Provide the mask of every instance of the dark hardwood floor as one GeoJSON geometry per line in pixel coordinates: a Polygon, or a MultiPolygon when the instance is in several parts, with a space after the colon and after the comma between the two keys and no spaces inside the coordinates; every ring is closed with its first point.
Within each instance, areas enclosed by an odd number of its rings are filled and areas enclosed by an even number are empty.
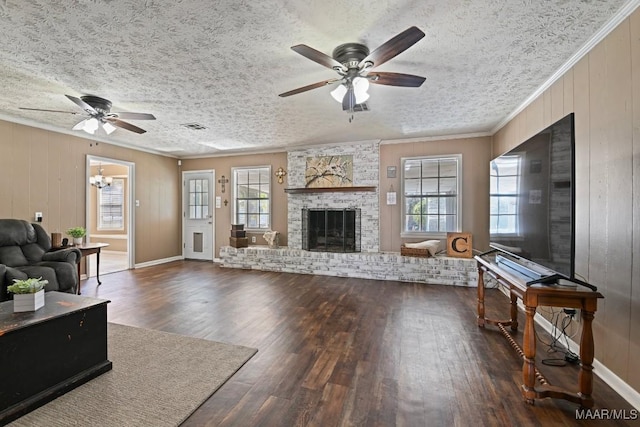
{"type": "MultiPolygon", "coordinates": [[[[638,421],[576,420],[578,405],[554,399],[537,400],[534,407],[523,402],[520,393],[522,360],[494,327],[476,327],[476,288],[470,288],[227,269],[205,262],[183,261],[101,276],[103,284],[97,288],[94,277],[82,283],[83,295],[110,299],[108,321],[258,348],[259,352],[189,418],[183,426],[527,426],[632,425],[638,421]]],[[[633,408],[595,375],[594,394],[597,409],[623,410],[632,415],[633,408]]],[[[553,367],[540,365],[540,369],[552,384],[576,389],[577,366],[553,367]]],[[[488,313],[508,316],[508,300],[498,290],[487,290],[488,313]]],[[[549,357],[538,344],[540,356],[549,357]]]]}

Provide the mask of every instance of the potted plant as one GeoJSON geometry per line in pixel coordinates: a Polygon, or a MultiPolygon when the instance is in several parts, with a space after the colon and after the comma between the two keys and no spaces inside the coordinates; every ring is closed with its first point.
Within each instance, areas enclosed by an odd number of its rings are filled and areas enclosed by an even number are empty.
{"type": "Polygon", "coordinates": [[[83,240],[83,238],[86,234],[86,230],[83,226],[79,226],[77,227],[73,227],[68,229],[66,233],[68,235],[72,237],[73,239],[74,245],[78,245],[82,244],[83,240]]]}
{"type": "Polygon", "coordinates": [[[14,312],[34,311],[44,306],[44,288],[47,283],[48,285],[48,280],[43,280],[41,276],[40,278],[30,278],[22,280],[14,279],[14,284],[7,287],[7,291],[14,294],[13,300],[14,302],[14,312]]]}

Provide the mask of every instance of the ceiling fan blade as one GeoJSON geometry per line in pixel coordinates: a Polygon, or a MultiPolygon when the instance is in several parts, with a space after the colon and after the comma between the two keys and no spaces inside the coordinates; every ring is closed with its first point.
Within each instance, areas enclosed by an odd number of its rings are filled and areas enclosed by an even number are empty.
{"type": "Polygon", "coordinates": [[[373,63],[373,66],[378,66],[386,62],[406,50],[426,35],[421,30],[414,26],[413,26],[384,43],[372,52],[359,63],[359,67],[363,68],[367,62],[373,63]]]}
{"type": "Polygon", "coordinates": [[[64,111],[60,110],[42,109],[34,108],[20,107],[18,108],[24,110],[37,111],[50,112],[63,113],[76,115],[80,115],[82,113],[76,112],[64,111]]]}
{"type": "Polygon", "coordinates": [[[65,95],[65,96],[85,111],[89,114],[92,115],[98,114],[98,111],[97,111],[90,105],[86,103],[86,102],[79,98],[68,95],[65,95]]]}
{"type": "Polygon", "coordinates": [[[145,113],[125,112],[120,112],[116,113],[112,113],[114,114],[116,118],[122,119],[133,120],[154,120],[156,119],[154,115],[152,114],[145,113]]]}
{"type": "Polygon", "coordinates": [[[114,117],[108,117],[104,119],[106,120],[106,121],[114,126],[122,128],[136,133],[141,134],[145,133],[146,131],[134,125],[114,117]]]}
{"type": "Polygon", "coordinates": [[[419,87],[427,79],[424,77],[402,73],[384,72],[372,72],[367,75],[367,77],[371,83],[394,86],[411,87],[419,87]]]}
{"type": "Polygon", "coordinates": [[[330,56],[323,53],[304,44],[300,44],[291,47],[291,49],[300,54],[311,60],[320,64],[328,68],[333,69],[337,68],[340,69],[344,68],[342,64],[330,56]]]}
{"type": "Polygon", "coordinates": [[[334,78],[336,79],[331,79],[319,82],[302,87],[280,94],[278,95],[281,97],[285,97],[297,94],[318,88],[328,85],[332,84],[341,80],[341,78],[334,78]]]}
{"type": "Polygon", "coordinates": [[[342,105],[343,111],[352,111],[356,104],[356,99],[354,90],[352,85],[349,85],[348,89],[346,93],[343,98],[342,105]]]}

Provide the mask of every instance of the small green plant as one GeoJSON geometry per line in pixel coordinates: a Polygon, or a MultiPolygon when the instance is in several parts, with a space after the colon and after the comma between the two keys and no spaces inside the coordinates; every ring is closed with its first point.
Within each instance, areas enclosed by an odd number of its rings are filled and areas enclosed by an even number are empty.
{"type": "Polygon", "coordinates": [[[69,228],[66,232],[66,234],[74,238],[79,238],[84,237],[86,233],[86,229],[84,227],[78,226],[80,227],[75,227],[69,228]]]}
{"type": "Polygon", "coordinates": [[[41,276],[40,278],[30,278],[23,280],[17,279],[13,279],[14,284],[7,287],[7,291],[16,294],[24,294],[35,293],[41,290],[48,284],[48,280],[43,280],[41,276]]]}

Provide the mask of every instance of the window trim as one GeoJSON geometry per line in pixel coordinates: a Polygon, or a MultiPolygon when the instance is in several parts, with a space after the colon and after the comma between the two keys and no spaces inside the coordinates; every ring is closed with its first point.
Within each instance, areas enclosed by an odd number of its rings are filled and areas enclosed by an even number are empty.
{"type": "Polygon", "coordinates": [[[232,220],[234,224],[237,219],[237,187],[236,183],[238,171],[247,170],[267,169],[269,178],[269,201],[268,224],[267,228],[249,228],[245,223],[245,230],[252,232],[263,232],[272,231],[272,222],[273,200],[273,192],[272,165],[258,165],[254,166],[231,167],[231,174],[232,196],[232,220]]]}
{"type": "Polygon", "coordinates": [[[118,177],[114,176],[111,186],[115,186],[115,181],[121,181],[122,183],[122,227],[117,228],[115,227],[104,227],[102,224],[101,206],[102,206],[102,194],[103,189],[97,189],[96,200],[96,231],[121,231],[125,230],[125,220],[127,189],[127,182],[126,178],[122,177],[118,177]]]}
{"type": "Polygon", "coordinates": [[[408,160],[433,160],[454,159],[457,163],[457,175],[456,190],[457,194],[456,215],[456,229],[450,232],[462,232],[462,185],[463,179],[462,154],[444,154],[442,155],[432,155],[408,157],[402,157],[400,166],[401,170],[401,175],[400,192],[401,190],[400,223],[400,238],[432,238],[439,239],[446,238],[447,232],[442,232],[404,231],[406,214],[405,181],[405,162],[408,160]]]}

